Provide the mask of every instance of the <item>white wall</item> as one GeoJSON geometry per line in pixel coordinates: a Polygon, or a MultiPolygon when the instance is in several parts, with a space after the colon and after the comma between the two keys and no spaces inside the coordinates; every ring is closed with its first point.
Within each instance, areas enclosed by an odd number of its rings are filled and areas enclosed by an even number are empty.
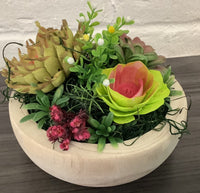
{"type": "MultiPolygon", "coordinates": [[[[148,44],[152,45],[158,53],[167,57],[174,57],[194,55],[200,55],[200,0],[91,0],[91,3],[100,9],[104,9],[104,12],[97,18],[101,23],[97,30],[105,28],[107,24],[112,24],[117,16],[127,16],[135,20],[135,24],[130,27],[130,34],[132,37],[139,36],[148,44]]],[[[79,12],[86,12],[87,8],[86,0],[34,0],[30,1],[22,0],[0,0],[0,51],[7,42],[16,41],[24,43],[26,39],[30,38],[34,39],[37,31],[34,21],[39,20],[41,24],[47,27],[53,27],[60,28],[61,22],[63,18],[67,19],[70,26],[74,32],[77,28],[77,24],[76,20],[79,16],[79,12]]],[[[6,56],[9,57],[16,53],[17,48],[14,46],[10,46],[6,52],[6,56]]],[[[5,64],[0,56],[0,68],[5,64]]]]}

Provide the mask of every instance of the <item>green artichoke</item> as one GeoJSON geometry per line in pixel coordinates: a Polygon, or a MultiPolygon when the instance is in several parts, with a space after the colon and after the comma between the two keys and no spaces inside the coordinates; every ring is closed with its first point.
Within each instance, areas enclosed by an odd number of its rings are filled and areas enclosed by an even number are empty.
{"type": "MultiPolygon", "coordinates": [[[[36,39],[36,44],[32,40],[26,41],[27,54],[22,54],[19,49],[19,62],[14,56],[12,60],[6,60],[10,68],[10,81],[6,80],[8,87],[12,88],[17,91],[22,93],[26,93],[35,94],[36,90],[41,90],[46,93],[52,90],[62,84],[70,73],[69,68],[72,66],[63,58],[67,57],[71,57],[77,60],[78,56],[73,52],[74,46],[74,38],[72,33],[68,26],[66,20],[63,20],[63,25],[61,26],[61,30],[50,28],[47,29],[41,26],[38,21],[36,24],[39,29],[36,39]]],[[[1,73],[3,76],[8,78],[9,74],[7,69],[3,69],[1,73]]]]}

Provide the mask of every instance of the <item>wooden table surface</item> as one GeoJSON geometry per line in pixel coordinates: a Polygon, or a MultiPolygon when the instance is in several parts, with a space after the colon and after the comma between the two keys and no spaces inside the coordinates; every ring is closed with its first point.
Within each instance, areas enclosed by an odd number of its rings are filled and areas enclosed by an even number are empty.
{"type": "MultiPolygon", "coordinates": [[[[12,130],[9,120],[8,109],[7,104],[1,104],[0,107],[0,193],[80,193],[112,193],[119,193],[117,192],[132,193],[200,193],[200,56],[191,56],[193,57],[172,58],[167,60],[167,63],[171,65],[177,79],[181,84],[185,91],[187,96],[190,96],[192,100],[192,107],[188,114],[189,128],[191,135],[185,135],[169,158],[157,169],[148,175],[134,182],[119,186],[104,188],[89,188],[71,184],[55,178],[46,173],[36,166],[26,155],[18,144],[12,130]]],[[[5,85],[1,76],[0,79],[0,89],[6,86],[5,85]]]]}

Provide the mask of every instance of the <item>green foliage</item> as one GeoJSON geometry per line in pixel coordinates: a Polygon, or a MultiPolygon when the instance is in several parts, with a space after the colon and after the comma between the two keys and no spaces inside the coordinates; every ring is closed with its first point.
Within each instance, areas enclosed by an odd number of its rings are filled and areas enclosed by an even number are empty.
{"type": "Polygon", "coordinates": [[[156,66],[165,62],[165,57],[161,56],[158,56],[154,50],[153,49],[153,48],[148,50],[148,52],[145,52],[145,48],[149,47],[147,46],[146,46],[139,38],[137,44],[136,42],[134,43],[132,39],[130,37],[126,36],[124,36],[124,37],[120,39],[120,44],[115,46],[115,51],[120,63],[127,63],[136,61],[140,61],[144,63],[148,68],[155,68],[156,66]]]}
{"type": "Polygon", "coordinates": [[[36,95],[35,96],[35,102],[33,103],[29,103],[23,106],[26,109],[30,111],[31,111],[30,114],[27,115],[20,120],[21,123],[25,122],[32,119],[33,121],[38,122],[38,128],[42,128],[45,124],[46,122],[50,122],[50,107],[53,105],[58,105],[61,107],[67,106],[66,105],[67,101],[68,103],[69,97],[67,96],[63,96],[64,88],[63,84],[56,89],[56,90],[53,96],[52,102],[50,102],[49,97],[48,95],[44,94],[41,90],[37,91],[36,95]]]}
{"type": "Polygon", "coordinates": [[[95,83],[98,84],[103,82],[103,81],[106,77],[105,75],[101,73],[102,71],[102,69],[97,67],[94,65],[90,63],[91,64],[86,64],[81,56],[80,61],[80,65],[74,65],[74,67],[70,68],[70,71],[73,72],[77,73],[78,79],[78,83],[82,86],[87,86],[85,87],[89,90],[92,90],[92,88],[95,83]]]}
{"type": "Polygon", "coordinates": [[[171,66],[167,67],[169,68],[164,68],[161,72],[163,77],[163,81],[166,85],[167,83],[167,86],[170,90],[170,96],[181,96],[183,94],[182,91],[180,91],[176,90],[172,87],[175,82],[175,77],[176,76],[172,75],[171,66]]]}
{"type": "Polygon", "coordinates": [[[69,102],[65,107],[67,111],[73,111],[77,112],[81,109],[85,109],[86,110],[88,114],[94,114],[98,116],[105,113],[107,110],[108,112],[108,108],[104,103],[97,95],[93,94],[93,91],[83,87],[84,86],[80,86],[76,85],[69,81],[70,82],[66,84],[66,94],[69,98],[69,102]]]}
{"type": "MultiPolygon", "coordinates": [[[[96,10],[96,8],[93,8],[90,2],[88,1],[87,3],[90,10],[91,11],[87,11],[87,17],[85,14],[81,13],[80,12],[79,16],[84,18],[84,21],[82,23],[82,27],[86,28],[85,29],[85,33],[90,35],[90,37],[91,37],[94,31],[94,27],[100,24],[98,21],[93,22],[93,20],[99,15],[97,14],[103,10],[96,10]]],[[[79,19],[78,22],[80,22],[79,19]]]]}
{"type": "Polygon", "coordinates": [[[107,116],[103,116],[101,122],[99,122],[91,117],[89,117],[88,122],[89,123],[91,127],[89,130],[89,131],[91,135],[90,139],[87,141],[90,143],[98,143],[98,147],[97,148],[99,152],[102,152],[106,144],[106,141],[109,141],[113,147],[118,147],[118,143],[122,142],[122,140],[119,134],[119,130],[118,132],[117,129],[116,125],[112,125],[113,121],[113,113],[110,112],[107,116]]]}
{"type": "MultiPolygon", "coordinates": [[[[124,17],[117,17],[116,22],[113,26],[115,31],[112,33],[109,32],[109,29],[110,25],[107,26],[108,30],[103,30],[102,33],[98,33],[93,37],[95,38],[91,38],[91,32],[90,35],[90,40],[88,41],[82,41],[80,40],[83,45],[82,49],[86,55],[81,55],[79,64],[75,64],[74,67],[70,68],[70,71],[76,73],[78,77],[79,84],[86,87],[89,91],[90,90],[92,89],[94,84],[98,84],[103,82],[103,80],[107,77],[101,73],[103,69],[114,66],[119,62],[118,59],[115,48],[119,43],[120,36],[125,33],[129,33],[128,32],[127,30],[121,30],[121,28],[125,25],[130,25],[134,23],[134,20],[126,21],[124,17]],[[100,38],[103,42],[103,44],[99,44],[99,43],[100,38]]],[[[87,14],[89,19],[87,22],[85,15],[81,12],[80,16],[85,18],[85,22],[82,23],[86,26],[86,29],[88,29],[91,27],[88,27],[90,22],[93,18],[92,16],[94,12],[95,14],[95,9],[93,9],[89,3],[90,10],[93,12],[87,14]]],[[[93,29],[94,24],[95,23],[91,24],[93,29]]],[[[95,16],[97,15],[96,13],[95,16]]]]}

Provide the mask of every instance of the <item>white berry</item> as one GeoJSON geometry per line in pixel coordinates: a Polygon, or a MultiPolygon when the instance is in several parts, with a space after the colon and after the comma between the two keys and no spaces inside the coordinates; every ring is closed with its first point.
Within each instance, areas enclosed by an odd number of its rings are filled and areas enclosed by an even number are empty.
{"type": "Polygon", "coordinates": [[[110,85],[110,81],[107,79],[106,78],[103,82],[103,85],[107,87],[108,86],[110,85]]]}
{"type": "Polygon", "coordinates": [[[68,63],[70,64],[74,64],[75,61],[74,60],[72,57],[69,57],[67,60],[68,63]]]}
{"type": "Polygon", "coordinates": [[[101,38],[99,39],[98,40],[98,45],[101,46],[104,44],[104,40],[101,38]]]}

